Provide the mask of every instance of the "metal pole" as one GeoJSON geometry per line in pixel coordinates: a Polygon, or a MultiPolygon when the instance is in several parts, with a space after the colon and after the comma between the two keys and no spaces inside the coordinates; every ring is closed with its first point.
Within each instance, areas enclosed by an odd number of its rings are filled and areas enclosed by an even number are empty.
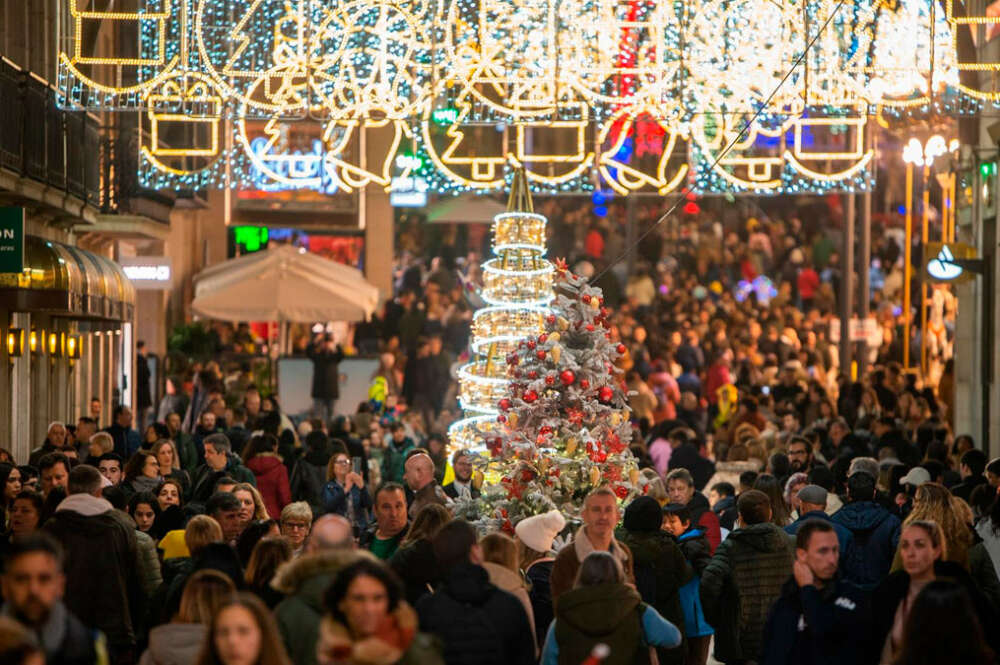
{"type": "Polygon", "coordinates": [[[910,351],[910,332],[912,319],[911,306],[912,253],[912,209],[913,187],[913,166],[910,162],[906,164],[906,189],[904,267],[903,308],[904,321],[903,330],[903,362],[904,370],[909,369],[910,351]]]}
{"type": "MultiPolygon", "coordinates": [[[[927,312],[928,288],[925,280],[921,280],[920,303],[921,336],[920,345],[920,362],[921,378],[926,381],[927,375],[927,357],[928,347],[926,338],[927,334],[927,312]]],[[[922,260],[926,262],[925,254],[929,238],[929,206],[930,202],[929,179],[929,172],[930,166],[925,164],[923,168],[922,223],[922,260]]]]}
{"type": "MultiPolygon", "coordinates": [[[[867,187],[862,196],[861,229],[861,235],[859,247],[860,257],[860,265],[859,314],[859,318],[863,323],[869,315],[870,303],[871,227],[872,201],[871,187],[867,187]]],[[[860,352],[858,358],[858,374],[861,378],[866,370],[868,355],[867,339],[859,344],[860,352]]],[[[874,141],[872,134],[875,130],[875,126],[871,126],[866,133],[865,141],[870,150],[874,141]]],[[[866,123],[867,127],[876,123],[866,123]]]]}
{"type": "Polygon", "coordinates": [[[841,373],[846,373],[851,377],[852,347],[850,331],[850,322],[854,311],[853,300],[855,281],[854,243],[855,227],[855,202],[853,194],[847,194],[846,199],[846,220],[843,239],[843,271],[841,283],[840,304],[840,311],[841,331],[839,348],[841,373]]]}

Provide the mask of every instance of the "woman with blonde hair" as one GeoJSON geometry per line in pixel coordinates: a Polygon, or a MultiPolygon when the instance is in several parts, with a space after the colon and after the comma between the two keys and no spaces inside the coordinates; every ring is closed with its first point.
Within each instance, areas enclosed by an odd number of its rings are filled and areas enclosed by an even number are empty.
{"type": "Polygon", "coordinates": [[[237,593],[234,584],[228,577],[217,571],[208,569],[196,572],[188,579],[181,597],[179,611],[170,623],[158,626],[150,632],[148,647],[139,661],[139,665],[192,665],[196,662],[207,631],[207,626],[220,606],[237,593]]]}
{"type": "MultiPolygon", "coordinates": [[[[974,541],[970,527],[966,525],[952,507],[950,492],[941,484],[930,482],[917,487],[911,513],[904,520],[903,526],[919,521],[928,521],[936,523],[942,531],[945,553],[942,557],[943,560],[954,562],[969,570],[969,549],[974,541]]],[[[900,551],[898,548],[892,570],[897,570],[902,567],[900,551]]]]}
{"type": "Polygon", "coordinates": [[[484,559],[482,566],[488,573],[490,582],[502,590],[512,594],[522,603],[529,620],[529,624],[532,628],[532,638],[537,652],[538,642],[535,633],[535,623],[533,609],[525,581],[520,571],[518,557],[518,548],[513,539],[502,533],[497,532],[489,534],[480,540],[479,544],[482,550],[484,559]]]}
{"type": "Polygon", "coordinates": [[[232,492],[240,501],[241,507],[239,515],[242,520],[248,525],[250,521],[259,520],[267,520],[271,519],[260,494],[254,486],[248,483],[238,483],[233,487],[232,492]]]}
{"type": "Polygon", "coordinates": [[[166,438],[156,441],[150,448],[150,452],[157,458],[160,474],[164,480],[169,479],[177,481],[183,490],[183,496],[187,495],[191,488],[191,479],[188,473],[181,468],[179,455],[173,440],[166,438]]]}

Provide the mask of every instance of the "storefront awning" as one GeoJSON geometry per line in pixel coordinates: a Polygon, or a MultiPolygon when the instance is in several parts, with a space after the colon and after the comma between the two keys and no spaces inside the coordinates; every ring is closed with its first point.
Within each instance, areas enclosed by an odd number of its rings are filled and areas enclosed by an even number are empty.
{"type": "Polygon", "coordinates": [[[132,319],[135,303],[135,290],[119,265],[106,258],[78,248],[29,235],[25,239],[25,267],[21,273],[0,273],[0,305],[15,311],[37,312],[72,318],[114,321],[124,321],[132,319]]]}

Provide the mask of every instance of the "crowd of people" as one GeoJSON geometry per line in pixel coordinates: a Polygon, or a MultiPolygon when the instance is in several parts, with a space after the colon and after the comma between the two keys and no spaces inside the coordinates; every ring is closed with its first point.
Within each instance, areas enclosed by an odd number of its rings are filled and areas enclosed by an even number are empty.
{"type": "MultiPolygon", "coordinates": [[[[105,423],[99,402],[72,426],[53,422],[42,445],[20,460],[0,450],[3,497],[1,661],[15,663],[184,665],[497,664],[659,663],[932,665],[995,663],[1000,602],[1000,460],[989,461],[969,435],[954,435],[946,344],[935,347],[944,369],[939,383],[901,366],[899,248],[886,233],[875,247],[883,277],[871,281],[882,341],[870,347],[869,369],[855,381],[841,371],[830,331],[842,269],[824,216],[740,219],[728,224],[704,216],[672,221],[643,237],[633,273],[614,261],[624,249],[619,210],[591,224],[587,208],[546,201],[553,251],[603,287],[629,393],[639,480],[627,502],[601,486],[580,497],[578,510],[545,512],[516,523],[513,533],[484,533],[454,513],[481,492],[473,453],[448,450],[447,427],[459,415],[454,370],[467,350],[479,253],[456,257],[453,239],[427,245],[405,228],[395,296],[375,320],[358,325],[343,340],[321,333],[302,346],[315,365],[312,417],[294,418],[245,374],[208,361],[169,379],[159,405],[145,399],[138,414],[118,405],[105,423]],[[346,406],[338,398],[338,363],[359,350],[380,358],[366,403],[346,406]]],[[[643,206],[639,218],[650,224],[658,211],[643,206]]]]}

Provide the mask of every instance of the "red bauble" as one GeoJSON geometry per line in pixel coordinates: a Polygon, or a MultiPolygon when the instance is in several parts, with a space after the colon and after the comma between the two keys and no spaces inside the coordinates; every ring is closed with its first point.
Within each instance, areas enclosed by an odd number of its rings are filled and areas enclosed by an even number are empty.
{"type": "Polygon", "coordinates": [[[540,360],[544,360],[546,357],[546,351],[542,350],[538,350],[536,353],[536,357],[540,360]]]}
{"type": "Polygon", "coordinates": [[[620,354],[625,354],[626,350],[627,350],[625,345],[621,343],[619,343],[616,347],[616,351],[620,354]]]}
{"type": "Polygon", "coordinates": [[[543,344],[547,341],[548,337],[546,334],[540,334],[537,340],[538,345],[539,344],[543,344]]]}
{"type": "Polygon", "coordinates": [[[540,434],[544,436],[547,436],[553,433],[553,428],[550,426],[544,426],[539,429],[540,434]]]}
{"type": "Polygon", "coordinates": [[[506,415],[501,414],[497,417],[497,421],[500,423],[506,423],[507,419],[506,415]]]}
{"type": "Polygon", "coordinates": [[[614,392],[612,388],[608,386],[603,386],[599,391],[598,398],[603,402],[609,402],[613,398],[614,392]]]}
{"type": "Polygon", "coordinates": [[[596,329],[595,328],[594,324],[587,324],[586,327],[587,332],[592,332],[596,329]]]}
{"type": "Polygon", "coordinates": [[[557,317],[554,315],[549,314],[546,318],[546,323],[551,326],[551,325],[555,325],[557,321],[557,317]]]}
{"type": "Polygon", "coordinates": [[[530,340],[527,342],[527,346],[529,350],[534,350],[536,347],[536,343],[534,340],[530,340]]]}
{"type": "Polygon", "coordinates": [[[605,319],[608,315],[608,311],[606,308],[602,307],[600,310],[600,316],[605,319]]]}
{"type": "Polygon", "coordinates": [[[502,398],[499,403],[499,408],[504,411],[506,411],[510,409],[512,405],[511,400],[507,398],[502,398]]]}
{"type": "Polygon", "coordinates": [[[537,400],[538,396],[537,392],[533,390],[529,390],[524,393],[522,400],[529,404],[534,402],[537,400]]]}
{"type": "Polygon", "coordinates": [[[614,489],[615,494],[621,499],[626,499],[629,493],[628,488],[622,485],[617,485],[614,489]]]}
{"type": "Polygon", "coordinates": [[[530,380],[534,380],[538,378],[538,372],[534,370],[532,370],[528,372],[528,377],[530,380]]]}
{"type": "Polygon", "coordinates": [[[545,377],[545,385],[550,386],[554,385],[556,377],[555,376],[550,374],[545,377]]]}
{"type": "Polygon", "coordinates": [[[603,297],[600,297],[598,300],[599,305],[602,306],[605,304],[605,301],[603,297]]]}
{"type": "Polygon", "coordinates": [[[576,378],[575,373],[571,370],[568,369],[561,372],[560,377],[561,382],[566,386],[573,384],[576,378]]]}
{"type": "Polygon", "coordinates": [[[580,382],[580,387],[585,390],[589,389],[590,385],[590,381],[586,379],[582,379],[580,382]]]}
{"type": "Polygon", "coordinates": [[[583,296],[582,297],[582,302],[589,305],[591,302],[591,296],[589,295],[585,295],[583,296]]]}

